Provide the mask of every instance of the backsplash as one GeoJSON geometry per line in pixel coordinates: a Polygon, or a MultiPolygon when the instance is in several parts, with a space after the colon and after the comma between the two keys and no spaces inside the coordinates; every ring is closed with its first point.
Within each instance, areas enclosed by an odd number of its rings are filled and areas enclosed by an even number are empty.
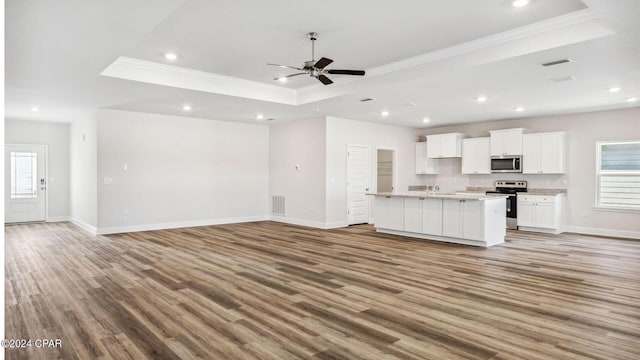
{"type": "Polygon", "coordinates": [[[420,183],[426,186],[431,186],[438,185],[441,192],[472,191],[467,188],[479,187],[480,188],[493,188],[496,180],[527,180],[529,188],[546,189],[546,188],[565,189],[569,187],[569,176],[565,174],[563,175],[524,175],[520,173],[509,173],[478,175],[473,175],[461,174],[461,159],[439,159],[439,163],[440,174],[436,175],[424,175],[418,176],[420,183]]]}

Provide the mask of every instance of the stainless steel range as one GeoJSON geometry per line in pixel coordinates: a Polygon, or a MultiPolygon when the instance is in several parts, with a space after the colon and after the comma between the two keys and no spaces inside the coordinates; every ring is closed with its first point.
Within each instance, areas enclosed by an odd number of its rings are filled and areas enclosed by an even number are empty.
{"type": "Polygon", "coordinates": [[[495,181],[495,191],[487,191],[486,194],[501,194],[508,195],[506,202],[506,207],[507,229],[517,229],[517,192],[527,192],[527,181],[500,180],[495,181]]]}

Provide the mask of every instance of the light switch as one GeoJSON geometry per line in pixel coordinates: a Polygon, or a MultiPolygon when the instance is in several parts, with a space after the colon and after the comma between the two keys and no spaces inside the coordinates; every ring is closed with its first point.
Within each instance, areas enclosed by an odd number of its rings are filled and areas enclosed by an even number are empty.
{"type": "Polygon", "coordinates": [[[104,177],[103,182],[105,185],[109,185],[113,184],[113,178],[105,178],[104,177]]]}

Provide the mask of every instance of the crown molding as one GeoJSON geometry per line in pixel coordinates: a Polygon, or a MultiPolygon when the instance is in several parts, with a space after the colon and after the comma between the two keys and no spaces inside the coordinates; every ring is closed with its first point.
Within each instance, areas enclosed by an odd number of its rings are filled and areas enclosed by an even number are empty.
{"type": "Polygon", "coordinates": [[[121,56],[100,73],[100,75],[154,84],[219,94],[292,105],[297,105],[297,95],[296,90],[263,83],[175,66],[121,56]]]}

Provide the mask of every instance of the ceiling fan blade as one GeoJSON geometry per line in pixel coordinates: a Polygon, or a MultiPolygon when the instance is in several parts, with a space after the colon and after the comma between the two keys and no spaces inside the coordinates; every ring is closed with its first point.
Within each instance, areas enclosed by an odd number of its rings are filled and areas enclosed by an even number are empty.
{"type": "Polygon", "coordinates": [[[266,65],[272,66],[276,66],[281,68],[285,68],[299,70],[304,70],[301,68],[299,68],[291,66],[277,64],[267,63],[266,65]]]}
{"type": "Polygon", "coordinates": [[[281,78],[288,78],[301,75],[305,75],[309,73],[303,72],[301,73],[297,73],[285,76],[281,76],[281,77],[274,78],[274,80],[279,80],[281,78]]]}
{"type": "Polygon", "coordinates": [[[314,66],[315,68],[319,69],[323,69],[327,66],[333,62],[333,60],[323,57],[317,61],[314,66]]]}
{"type": "Polygon", "coordinates": [[[365,71],[363,70],[337,70],[333,69],[335,70],[327,70],[325,71],[330,74],[347,75],[365,76],[365,71]]]}
{"type": "Polygon", "coordinates": [[[333,81],[324,75],[321,75],[317,76],[317,79],[325,85],[329,85],[333,83],[333,81]]]}

